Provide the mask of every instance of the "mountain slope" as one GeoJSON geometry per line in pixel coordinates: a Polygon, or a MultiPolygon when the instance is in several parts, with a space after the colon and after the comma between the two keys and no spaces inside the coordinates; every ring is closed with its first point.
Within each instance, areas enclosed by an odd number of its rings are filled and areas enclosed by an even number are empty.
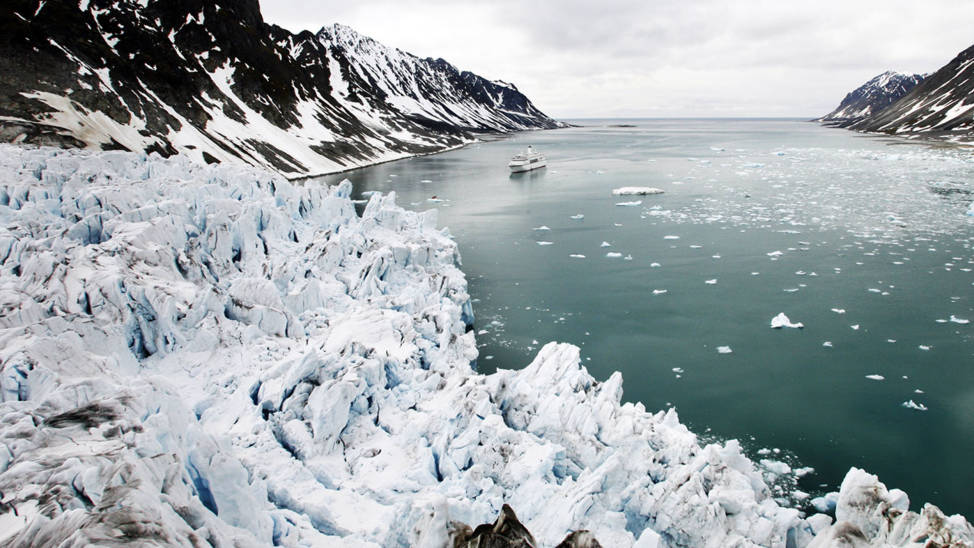
{"type": "Polygon", "coordinates": [[[873,78],[858,88],[847,94],[836,109],[823,117],[816,120],[833,126],[842,127],[848,126],[878,113],[892,104],[905,95],[924,79],[923,75],[917,74],[904,74],[891,71],[887,71],[873,78]]]}
{"type": "Polygon", "coordinates": [[[292,177],[337,171],[410,155],[433,152],[469,141],[476,133],[559,127],[513,86],[461,72],[443,60],[422,59],[385,46],[338,25],[313,33],[294,34],[263,21],[256,0],[206,2],[202,0],[83,0],[77,3],[39,0],[13,0],[0,9],[0,140],[98,148],[187,154],[201,161],[241,161],[292,177]]]}
{"type": "Polygon", "coordinates": [[[926,78],[910,92],[888,108],[851,126],[856,130],[903,134],[927,134],[950,138],[969,139],[974,128],[974,45],[959,54],[945,66],[926,78]]]}

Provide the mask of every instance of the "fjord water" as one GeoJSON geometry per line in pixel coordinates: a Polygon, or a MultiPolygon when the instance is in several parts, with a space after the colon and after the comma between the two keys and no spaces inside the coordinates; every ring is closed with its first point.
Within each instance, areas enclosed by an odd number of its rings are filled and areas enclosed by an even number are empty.
{"type": "Polygon", "coordinates": [[[741,440],[753,459],[773,458],[816,468],[798,487],[813,494],[835,489],[850,466],[862,467],[911,495],[912,509],[931,501],[947,512],[974,516],[974,468],[974,352],[972,290],[974,219],[965,215],[974,191],[974,161],[969,150],[853,133],[796,120],[583,120],[576,128],[524,133],[436,155],[413,158],[324,178],[327,183],[350,178],[357,193],[396,191],[399,204],[418,211],[435,208],[459,244],[477,319],[480,371],[524,367],[544,342],[563,341],[580,345],[585,366],[600,380],[617,370],[624,375],[625,398],[653,411],[675,406],[683,422],[698,433],[741,440]],[[511,176],[506,169],[507,159],[530,143],[548,156],[547,169],[511,176]],[[654,186],[666,191],[662,195],[616,197],[610,191],[621,186],[654,186]],[[772,330],[768,322],[781,311],[805,328],[772,330]],[[904,407],[910,400],[928,410],[904,407]]]}

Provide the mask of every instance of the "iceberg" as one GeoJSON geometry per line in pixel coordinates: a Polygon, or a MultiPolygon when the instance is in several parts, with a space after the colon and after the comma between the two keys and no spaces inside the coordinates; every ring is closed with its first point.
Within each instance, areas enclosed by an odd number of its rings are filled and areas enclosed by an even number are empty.
{"type": "Polygon", "coordinates": [[[799,322],[793,323],[783,312],[771,319],[770,325],[772,329],[780,329],[784,327],[793,328],[797,328],[799,329],[804,327],[803,323],[799,322]]]}
{"type": "MultiPolygon", "coordinates": [[[[197,165],[184,158],[0,145],[0,492],[0,542],[12,546],[112,544],[149,536],[166,545],[299,546],[447,546],[458,538],[453,523],[491,523],[508,503],[539,545],[550,546],[583,529],[605,546],[808,546],[816,536],[841,534],[841,530],[778,503],[759,468],[734,440],[704,443],[681,423],[675,410],[648,412],[642,404],[622,403],[622,374],[598,382],[584,366],[577,345],[546,343],[526,368],[479,375],[472,306],[456,243],[436,223],[436,211],[414,213],[396,206],[394,194],[373,194],[359,215],[351,199],[352,184],[298,186],[270,173],[237,165],[197,165]]],[[[869,533],[876,517],[903,504],[898,493],[854,489],[867,479],[844,484],[835,515],[869,533]]],[[[930,505],[903,528],[968,539],[971,528],[963,518],[940,519],[930,505]]]]}
{"type": "Polygon", "coordinates": [[[626,195],[651,195],[664,193],[664,190],[653,187],[634,187],[621,187],[612,190],[612,194],[617,196],[626,195]]]}

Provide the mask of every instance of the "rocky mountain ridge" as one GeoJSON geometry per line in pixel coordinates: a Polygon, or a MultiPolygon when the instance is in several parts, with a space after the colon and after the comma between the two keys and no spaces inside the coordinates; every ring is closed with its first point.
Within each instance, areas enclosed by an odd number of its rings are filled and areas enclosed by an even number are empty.
{"type": "Polygon", "coordinates": [[[205,2],[201,0],[83,0],[79,2],[16,0],[0,8],[0,141],[185,154],[199,161],[236,161],[273,170],[291,178],[337,171],[458,146],[483,133],[559,127],[559,123],[544,115],[515,86],[461,71],[441,59],[423,59],[379,43],[341,25],[295,34],[263,21],[257,0],[205,2]]]}
{"type": "Polygon", "coordinates": [[[837,127],[846,127],[878,113],[889,106],[911,90],[924,79],[924,75],[899,73],[892,71],[887,71],[876,76],[846,95],[837,108],[828,114],[816,120],[837,127]]]}

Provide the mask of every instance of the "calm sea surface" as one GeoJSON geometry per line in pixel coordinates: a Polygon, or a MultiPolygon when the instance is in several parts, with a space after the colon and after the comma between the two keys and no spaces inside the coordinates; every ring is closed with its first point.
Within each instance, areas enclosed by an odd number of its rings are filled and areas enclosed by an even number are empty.
{"type": "Polygon", "coordinates": [[[476,313],[481,372],[525,366],[544,342],[561,341],[580,345],[587,369],[599,380],[621,370],[627,400],[643,402],[650,411],[676,406],[682,421],[699,434],[740,439],[753,459],[776,458],[816,469],[798,485],[812,495],[835,489],[850,466],[866,468],[889,486],[907,490],[914,510],[927,500],[949,512],[974,516],[974,336],[974,273],[974,218],[965,214],[974,196],[974,156],[970,151],[860,134],[795,120],[581,120],[584,127],[520,134],[433,156],[409,159],[324,178],[329,183],[348,177],[357,191],[396,191],[399,205],[415,210],[438,209],[440,222],[458,240],[476,313]],[[511,155],[530,144],[548,155],[547,169],[511,176],[505,166],[511,155]],[[612,196],[613,188],[650,185],[666,192],[656,196],[612,196]],[[781,311],[805,328],[772,330],[768,322],[781,311]]]}

